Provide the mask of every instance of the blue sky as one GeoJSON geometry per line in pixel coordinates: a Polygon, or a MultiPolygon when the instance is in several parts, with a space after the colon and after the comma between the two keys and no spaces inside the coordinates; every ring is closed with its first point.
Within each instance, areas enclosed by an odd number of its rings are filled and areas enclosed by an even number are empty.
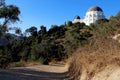
{"type": "Polygon", "coordinates": [[[13,26],[20,27],[22,30],[23,31],[28,28],[32,26],[34,26],[38,28],[38,30],[41,25],[42,25],[46,26],[48,30],[51,26],[52,25],[61,25],[65,23],[65,21],[70,21],[68,20],[72,21],[74,18],[74,16],[78,15],[82,18],[84,18],[86,11],[92,6],[98,6],[102,8],[104,12],[104,14],[106,17],[107,19],[110,15],[114,15],[113,16],[117,14],[120,9],[120,1],[118,0],[6,0],[6,4],[12,4],[18,6],[21,12],[20,16],[19,16],[21,21],[16,23],[17,24],[11,25],[9,26],[13,26]]]}

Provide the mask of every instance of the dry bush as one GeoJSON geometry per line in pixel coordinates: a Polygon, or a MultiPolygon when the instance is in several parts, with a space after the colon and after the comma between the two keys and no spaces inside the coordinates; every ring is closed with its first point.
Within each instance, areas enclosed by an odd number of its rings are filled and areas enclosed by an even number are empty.
{"type": "Polygon", "coordinates": [[[7,67],[7,68],[20,67],[27,67],[36,65],[40,65],[41,63],[37,61],[31,62],[19,61],[21,62],[16,62],[10,63],[7,67]]]}
{"type": "Polygon", "coordinates": [[[120,29],[117,29],[116,34],[120,34],[120,29]]]}
{"type": "Polygon", "coordinates": [[[103,70],[109,65],[116,65],[120,66],[120,43],[119,43],[114,40],[106,38],[96,37],[92,37],[92,39],[91,39],[89,44],[83,47],[81,47],[74,53],[72,58],[71,59],[69,70],[69,76],[70,76],[68,80],[83,80],[81,79],[87,80],[91,80],[91,78],[93,78],[95,74],[103,70]]]}

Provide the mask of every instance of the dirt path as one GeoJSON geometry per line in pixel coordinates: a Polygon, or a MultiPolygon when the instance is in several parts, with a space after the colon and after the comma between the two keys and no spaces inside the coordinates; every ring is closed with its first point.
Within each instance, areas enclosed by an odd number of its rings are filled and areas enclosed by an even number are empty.
{"type": "Polygon", "coordinates": [[[66,76],[66,73],[64,72],[67,72],[67,66],[60,64],[56,64],[54,65],[40,65],[29,67],[22,67],[10,69],[4,69],[6,70],[1,69],[0,72],[0,80],[64,80],[66,76]]]}

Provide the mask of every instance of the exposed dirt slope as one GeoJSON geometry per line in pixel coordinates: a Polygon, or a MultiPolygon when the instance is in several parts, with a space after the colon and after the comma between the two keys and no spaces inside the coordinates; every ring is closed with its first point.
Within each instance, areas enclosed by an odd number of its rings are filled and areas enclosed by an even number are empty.
{"type": "Polygon", "coordinates": [[[92,76],[90,77],[91,76],[88,77],[86,70],[83,70],[81,76],[80,80],[120,80],[120,67],[116,66],[110,66],[112,65],[106,67],[101,71],[99,72],[94,74],[94,76],[92,76]]]}
{"type": "Polygon", "coordinates": [[[109,66],[107,67],[102,71],[96,74],[92,79],[93,80],[120,80],[120,67],[114,66],[109,66]]]}

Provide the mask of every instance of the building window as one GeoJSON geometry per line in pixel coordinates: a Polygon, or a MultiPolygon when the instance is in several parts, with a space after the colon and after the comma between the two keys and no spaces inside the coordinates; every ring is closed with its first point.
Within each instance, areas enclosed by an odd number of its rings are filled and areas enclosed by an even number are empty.
{"type": "Polygon", "coordinates": [[[91,13],[90,16],[91,17],[92,17],[91,13]]]}
{"type": "Polygon", "coordinates": [[[96,17],[95,13],[94,15],[93,13],[94,17],[96,17]]]}

